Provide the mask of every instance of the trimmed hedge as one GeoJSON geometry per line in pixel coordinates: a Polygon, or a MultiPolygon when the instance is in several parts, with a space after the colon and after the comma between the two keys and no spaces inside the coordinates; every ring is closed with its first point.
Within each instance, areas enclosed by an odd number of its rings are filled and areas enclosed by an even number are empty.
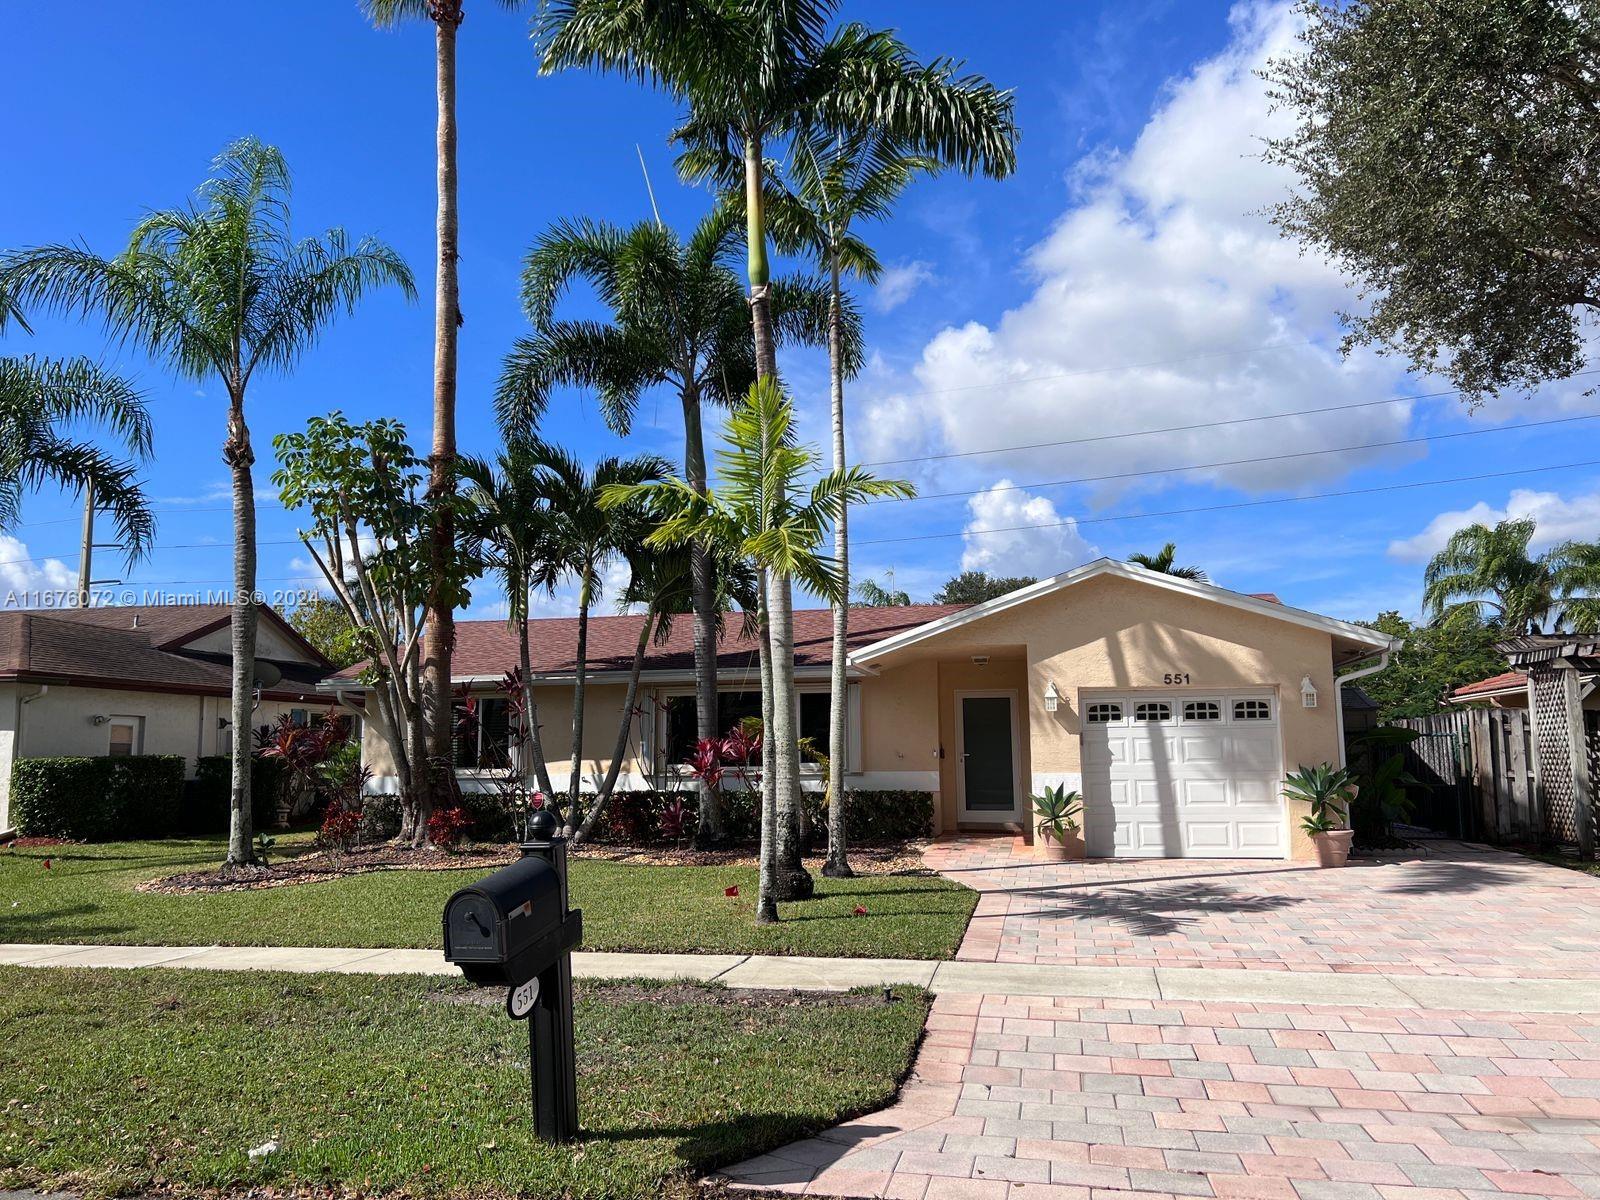
{"type": "MultiPolygon", "coordinates": [[[[232,768],[229,756],[203,756],[196,761],[195,777],[184,789],[180,828],[188,833],[209,833],[228,832],[230,825],[232,768]]],[[[252,821],[254,829],[264,830],[277,825],[278,806],[285,780],[286,771],[281,761],[257,756],[252,759],[252,821]]]]}
{"type": "Polygon", "coordinates": [[[18,831],[24,835],[95,841],[157,836],[172,832],[179,823],[184,792],[185,759],[175,754],[125,757],[59,757],[18,759],[12,766],[11,805],[18,831]]]}
{"type": "MultiPolygon", "coordinates": [[[[846,790],[846,833],[850,845],[887,845],[929,837],[933,828],[933,797],[931,792],[908,790],[846,790]]],[[[661,840],[659,814],[672,797],[678,797],[692,812],[697,804],[695,793],[688,792],[621,791],[615,792],[596,830],[596,841],[646,845],[661,840]]],[[[724,830],[728,842],[753,843],[759,839],[759,814],[756,794],[742,790],[729,790],[722,793],[724,830]]],[[[823,792],[803,792],[813,844],[820,844],[826,841],[826,804],[823,792]]],[[[592,794],[583,795],[582,804],[592,803],[592,794]]]]}

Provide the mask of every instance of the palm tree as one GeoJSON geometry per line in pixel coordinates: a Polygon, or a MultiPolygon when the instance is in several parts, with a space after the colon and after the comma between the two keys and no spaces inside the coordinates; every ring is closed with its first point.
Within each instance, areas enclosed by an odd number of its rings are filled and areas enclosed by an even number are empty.
{"type": "MultiPolygon", "coordinates": [[[[703,489],[707,484],[701,407],[706,403],[726,406],[745,393],[756,375],[751,330],[743,286],[726,261],[737,247],[741,224],[736,212],[723,205],[708,215],[686,241],[660,223],[644,222],[628,229],[590,220],[559,223],[538,240],[525,262],[523,304],[536,331],[518,340],[507,360],[496,399],[500,426],[512,437],[534,428],[556,384],[579,384],[595,389],[606,424],[621,437],[629,434],[640,399],[655,386],[666,386],[677,393],[684,418],[684,477],[703,489]],[[580,279],[591,284],[610,313],[610,322],[555,319],[564,292],[580,279]]],[[[710,551],[696,546],[692,552],[697,730],[700,738],[717,736],[716,632],[719,619],[710,551]]],[[[779,339],[797,344],[819,344],[829,335],[829,306],[827,289],[811,279],[774,280],[773,313],[779,339]]],[[[697,840],[702,846],[722,840],[721,811],[715,789],[700,788],[697,840]]],[[[858,357],[861,340],[859,316],[851,308],[843,314],[839,334],[845,352],[858,357]]]]}
{"type": "Polygon", "coordinates": [[[1492,527],[1479,523],[1457,530],[1426,566],[1424,602],[1436,619],[1482,619],[1487,615],[1511,635],[1565,626],[1582,633],[1600,627],[1600,543],[1566,542],[1534,557],[1528,552],[1537,527],[1533,518],[1501,521],[1492,527]]]}
{"type": "Polygon", "coordinates": [[[1174,577],[1200,582],[1208,582],[1207,572],[1196,566],[1175,566],[1176,543],[1167,542],[1158,553],[1153,555],[1137,554],[1130,555],[1128,561],[1152,571],[1174,577]]]}
{"type": "MultiPolygon", "coordinates": [[[[433,430],[428,497],[432,516],[430,532],[430,572],[432,587],[426,614],[424,677],[430,757],[435,764],[449,762],[454,727],[451,659],[454,643],[453,599],[449,582],[455,544],[453,496],[456,488],[456,400],[459,327],[463,322],[459,299],[459,229],[457,163],[457,33],[465,17],[464,0],[360,0],[365,15],[379,29],[389,29],[407,20],[424,19],[433,22],[435,37],[436,164],[436,229],[433,430]]],[[[520,0],[499,0],[503,8],[516,9],[520,0]]]]}
{"type": "Polygon", "coordinates": [[[279,150],[246,137],[225,148],[200,192],[200,205],[151,213],[137,225],[124,252],[107,260],[78,245],[61,244],[10,253],[0,260],[0,293],[21,306],[35,302],[60,311],[100,315],[113,338],[132,341],[187,379],[217,378],[228,394],[227,431],[222,454],[232,476],[234,543],[234,597],[232,621],[232,786],[228,866],[253,862],[250,798],[251,727],[256,639],[256,554],[253,452],[245,410],[247,388],[258,370],[289,371],[337,314],[350,312],[371,289],[393,283],[411,298],[415,291],[411,273],[393,249],[369,237],[353,243],[341,228],[301,242],[292,239],[289,219],[290,177],[279,150]]]}
{"type": "MultiPolygon", "coordinates": [[[[835,562],[822,551],[824,539],[842,504],[874,497],[910,497],[915,490],[905,481],[879,480],[860,467],[828,472],[800,500],[802,479],[820,468],[816,450],[792,443],[793,409],[771,378],[754,384],[746,400],[734,408],[725,426],[718,485],[703,494],[681,478],[648,485],[608,489],[601,503],[612,510],[644,498],[658,519],[645,544],[667,547],[691,544],[696,540],[732,548],[759,569],[762,583],[795,580],[830,603],[844,600],[844,581],[835,562]]],[[[778,843],[784,830],[780,789],[762,789],[761,870],[756,919],[761,923],[777,920],[776,901],[793,893],[796,886],[781,879],[778,843]]],[[[770,740],[794,737],[792,664],[787,682],[768,667],[780,652],[776,634],[763,653],[763,690],[772,690],[764,705],[773,717],[770,740]]],[[[758,606],[771,605],[770,592],[758,597],[758,606]]]]}
{"type": "Polygon", "coordinates": [[[525,443],[526,467],[532,473],[532,486],[543,501],[545,512],[542,561],[537,562],[531,579],[535,586],[552,587],[562,578],[574,577],[579,587],[570,769],[567,812],[568,828],[575,831],[580,793],[586,688],[589,615],[603,583],[602,571],[613,558],[645,540],[649,528],[643,507],[637,503],[602,507],[601,496],[610,488],[630,488],[667,477],[672,466],[660,457],[646,455],[628,459],[606,457],[589,470],[570,452],[542,441],[525,443]]]}
{"type": "Polygon", "coordinates": [[[53,360],[25,357],[0,357],[0,532],[18,520],[23,492],[50,482],[67,490],[91,490],[96,505],[110,511],[129,564],[149,554],[156,524],[135,474],[136,463],[117,459],[92,443],[65,434],[61,427],[94,424],[104,427],[134,461],[147,459],[151,449],[151,424],[142,395],[127,382],[86,359],[53,360]]]}
{"type": "Polygon", "coordinates": [[[548,557],[549,514],[547,489],[540,486],[539,461],[526,443],[511,443],[495,463],[473,455],[460,457],[457,470],[470,511],[464,538],[469,553],[500,576],[508,602],[507,621],[517,631],[522,698],[523,744],[527,747],[538,788],[547,796],[554,794],[543,749],[531,668],[529,601],[536,580],[543,579],[547,588],[552,582],[542,568],[548,557]]]}

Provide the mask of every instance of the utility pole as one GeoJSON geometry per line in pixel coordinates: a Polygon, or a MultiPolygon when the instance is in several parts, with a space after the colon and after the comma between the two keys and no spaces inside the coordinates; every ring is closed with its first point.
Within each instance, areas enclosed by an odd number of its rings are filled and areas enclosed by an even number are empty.
{"type": "Polygon", "coordinates": [[[77,594],[77,608],[88,608],[91,601],[91,589],[94,584],[118,584],[121,580],[96,580],[92,578],[92,567],[93,551],[97,548],[120,549],[117,544],[95,544],[94,539],[94,521],[96,509],[95,489],[91,482],[85,485],[85,501],[83,519],[77,594]]]}

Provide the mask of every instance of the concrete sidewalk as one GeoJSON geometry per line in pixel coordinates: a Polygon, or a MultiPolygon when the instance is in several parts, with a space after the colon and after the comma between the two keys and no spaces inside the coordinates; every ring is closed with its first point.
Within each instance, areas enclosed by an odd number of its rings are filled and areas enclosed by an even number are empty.
{"type": "MultiPolygon", "coordinates": [[[[1600,1013],[1600,985],[1591,979],[1483,979],[1448,975],[1142,967],[1104,967],[882,959],[581,952],[574,955],[575,974],[581,978],[687,979],[755,989],[838,990],[861,986],[916,985],[944,995],[1005,995],[1108,999],[1342,1005],[1372,1007],[1556,1013],[1600,1013]]],[[[0,964],[38,967],[171,968],[390,974],[456,975],[438,951],[411,949],[0,944],[0,964]]]]}

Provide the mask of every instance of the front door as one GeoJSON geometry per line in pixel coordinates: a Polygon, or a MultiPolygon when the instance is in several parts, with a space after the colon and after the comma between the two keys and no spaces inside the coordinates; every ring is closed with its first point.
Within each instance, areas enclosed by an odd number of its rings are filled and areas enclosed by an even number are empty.
{"type": "Polygon", "coordinates": [[[1016,736],[1016,693],[1012,691],[956,692],[957,774],[959,821],[975,823],[1006,823],[1018,820],[1018,760],[1016,736]]]}

